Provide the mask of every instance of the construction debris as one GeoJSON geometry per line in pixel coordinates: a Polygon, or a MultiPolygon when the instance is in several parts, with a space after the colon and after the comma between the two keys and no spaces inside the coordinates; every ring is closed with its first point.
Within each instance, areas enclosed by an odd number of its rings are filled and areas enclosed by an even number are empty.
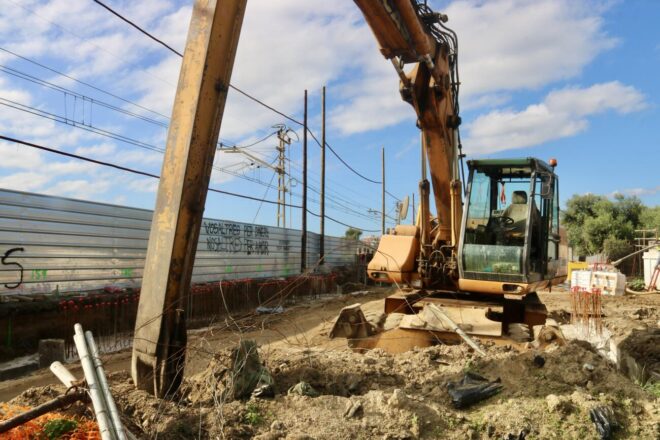
{"type": "Polygon", "coordinates": [[[478,374],[468,371],[464,375],[460,381],[454,382],[448,382],[447,387],[449,395],[451,396],[454,407],[461,409],[472,405],[493,396],[501,391],[502,385],[500,378],[491,381],[478,374]]]}
{"type": "Polygon", "coordinates": [[[62,395],[45,403],[37,406],[7,420],[0,422],[0,433],[6,432],[50,412],[60,409],[70,405],[75,402],[83,400],[87,397],[85,392],[81,391],[74,391],[74,392],[62,395]]]}
{"type": "Polygon", "coordinates": [[[608,440],[611,438],[613,430],[618,426],[616,422],[612,408],[608,406],[598,406],[590,410],[589,413],[591,419],[595,425],[600,435],[601,440],[608,440]]]}
{"type": "MultiPolygon", "coordinates": [[[[561,331],[567,339],[552,339],[539,348],[518,349],[480,339],[488,356],[480,356],[458,338],[455,345],[437,345],[392,355],[379,348],[362,353],[349,350],[343,342],[326,338],[340,309],[356,300],[348,295],[309,305],[292,306],[283,312],[282,319],[262,321],[266,316],[251,318],[242,334],[237,331],[238,320],[225,329],[217,327],[202,333],[192,332],[187,367],[189,373],[179,394],[170,400],[158,399],[144,391],[137,390],[126,372],[109,373],[108,381],[125,425],[140,438],[157,438],[165,440],[206,438],[259,439],[311,438],[315,440],[365,438],[455,439],[502,439],[507,438],[600,440],[601,436],[589,413],[594,407],[611,407],[621,427],[615,429],[612,438],[655,440],[660,432],[660,412],[652,381],[643,388],[627,377],[589,343],[572,339],[576,335],[561,331]],[[500,378],[501,389],[496,395],[464,408],[455,408],[446,384],[460,382],[468,371],[489,380],[500,378]],[[253,377],[266,370],[272,379],[273,398],[254,398],[254,391],[236,400],[228,391],[236,362],[248,365],[253,377]],[[316,398],[287,391],[303,381],[318,393],[316,398]],[[538,368],[538,357],[546,360],[542,368],[538,368]]],[[[649,295],[640,297],[603,297],[603,324],[613,340],[627,339],[637,341],[633,349],[622,343],[620,354],[643,353],[639,347],[647,347],[642,359],[648,373],[653,370],[654,336],[659,299],[649,295]],[[643,340],[633,329],[646,327],[643,340]],[[650,309],[639,318],[634,312],[642,308],[650,309]]],[[[9,404],[34,407],[64,393],[66,386],[29,388],[9,404]]],[[[570,292],[560,293],[542,294],[552,317],[562,326],[570,321],[570,292]]],[[[65,411],[65,417],[91,417],[91,413],[80,403],[65,411]]],[[[362,304],[365,314],[382,307],[382,300],[372,296],[374,305],[362,304]]],[[[111,370],[111,359],[121,360],[121,355],[112,354],[106,362],[106,370],[111,370]]],[[[7,418],[0,407],[0,418],[7,418]]]]}

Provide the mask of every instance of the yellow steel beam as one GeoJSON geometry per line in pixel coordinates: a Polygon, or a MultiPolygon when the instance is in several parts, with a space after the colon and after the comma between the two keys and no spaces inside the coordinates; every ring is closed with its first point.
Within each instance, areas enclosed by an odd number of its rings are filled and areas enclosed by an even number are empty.
{"type": "Polygon", "coordinates": [[[177,89],[149,240],[135,331],[132,362],[132,376],[137,387],[160,397],[170,394],[177,390],[182,380],[186,349],[185,300],[189,292],[193,266],[213,161],[246,4],[246,0],[196,0],[190,26],[177,89]]]}

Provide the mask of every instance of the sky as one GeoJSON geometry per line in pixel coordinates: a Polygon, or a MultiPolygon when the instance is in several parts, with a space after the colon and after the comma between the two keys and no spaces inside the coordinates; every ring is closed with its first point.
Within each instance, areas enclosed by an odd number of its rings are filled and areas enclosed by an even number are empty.
{"type": "MultiPolygon", "coordinates": [[[[448,25],[458,33],[463,145],[468,158],[519,157],[557,158],[561,204],[574,194],[635,195],[648,205],[660,205],[660,78],[660,29],[655,22],[660,15],[660,1],[491,0],[487,1],[429,1],[432,7],[449,15],[448,25]]],[[[160,173],[167,132],[181,62],[180,58],[89,0],[0,0],[0,131],[2,135],[156,174],[160,173]]],[[[419,177],[419,135],[413,109],[399,98],[397,74],[382,55],[358,8],[351,1],[297,0],[248,0],[231,83],[297,120],[302,120],[304,90],[308,89],[310,128],[320,136],[320,88],[327,86],[327,142],[354,169],[374,182],[381,179],[381,148],[385,148],[387,198],[385,211],[394,218],[396,201],[417,191],[419,177]]],[[[158,180],[68,158],[0,140],[0,188],[153,209],[158,180]]],[[[302,203],[302,132],[299,126],[232,90],[229,94],[220,134],[222,145],[253,146],[246,150],[270,164],[276,159],[275,125],[284,123],[296,132],[287,154],[292,204],[302,203]]],[[[336,221],[326,220],[326,233],[343,236],[347,224],[368,231],[380,231],[381,187],[357,176],[328,151],[326,213],[336,221]]],[[[192,1],[161,0],[107,0],[107,4],[179,51],[184,51],[192,1]]],[[[277,177],[272,169],[259,165],[245,155],[217,152],[210,187],[274,201],[277,197],[277,177]]],[[[209,192],[204,216],[270,225],[276,225],[276,205],[209,192]]],[[[309,210],[319,213],[320,147],[309,139],[309,210]]],[[[287,227],[300,228],[301,210],[292,207],[287,213],[287,227]]],[[[319,218],[309,215],[309,230],[318,231],[319,218]]]]}

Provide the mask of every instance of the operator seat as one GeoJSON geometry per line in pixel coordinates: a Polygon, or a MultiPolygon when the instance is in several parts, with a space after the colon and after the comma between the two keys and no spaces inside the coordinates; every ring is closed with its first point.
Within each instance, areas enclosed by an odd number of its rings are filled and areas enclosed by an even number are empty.
{"type": "Polygon", "coordinates": [[[528,208],[527,201],[527,193],[524,191],[514,191],[512,197],[512,203],[505,210],[502,217],[510,217],[515,222],[509,226],[508,225],[509,234],[515,236],[521,235],[524,236],[526,225],[528,208]]]}

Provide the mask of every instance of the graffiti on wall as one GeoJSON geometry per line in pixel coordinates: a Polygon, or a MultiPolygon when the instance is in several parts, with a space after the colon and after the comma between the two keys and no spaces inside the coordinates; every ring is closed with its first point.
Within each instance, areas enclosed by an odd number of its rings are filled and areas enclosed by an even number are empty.
{"type": "Polygon", "coordinates": [[[208,221],[204,220],[203,226],[207,236],[206,241],[208,251],[220,253],[255,255],[269,255],[269,230],[267,226],[235,223],[222,221],[208,221]]]}
{"type": "Polygon", "coordinates": [[[5,287],[9,289],[15,289],[19,287],[23,282],[23,271],[24,271],[23,267],[20,263],[16,262],[8,262],[7,259],[11,257],[14,252],[24,252],[24,247],[15,247],[17,248],[12,248],[6,251],[4,255],[0,260],[3,266],[15,266],[18,268],[15,270],[19,271],[19,278],[17,282],[13,284],[4,284],[5,287]]]}

